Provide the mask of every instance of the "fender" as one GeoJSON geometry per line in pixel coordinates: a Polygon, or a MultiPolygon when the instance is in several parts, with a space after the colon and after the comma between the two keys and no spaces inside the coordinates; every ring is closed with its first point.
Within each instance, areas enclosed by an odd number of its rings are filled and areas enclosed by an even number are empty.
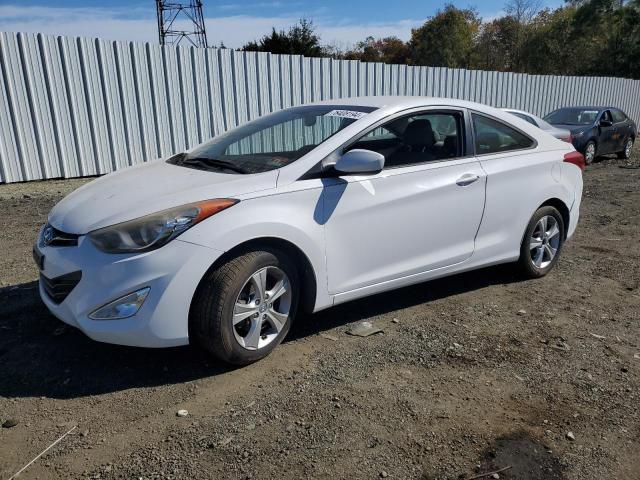
{"type": "Polygon", "coordinates": [[[180,236],[181,240],[227,252],[239,245],[255,239],[268,237],[285,240],[297,246],[307,257],[313,269],[317,286],[315,311],[331,306],[334,298],[328,294],[324,242],[324,226],[317,221],[313,211],[309,210],[308,206],[315,204],[317,209],[321,209],[322,187],[289,192],[285,195],[275,194],[243,200],[226,211],[212,217],[195,226],[180,236]]]}

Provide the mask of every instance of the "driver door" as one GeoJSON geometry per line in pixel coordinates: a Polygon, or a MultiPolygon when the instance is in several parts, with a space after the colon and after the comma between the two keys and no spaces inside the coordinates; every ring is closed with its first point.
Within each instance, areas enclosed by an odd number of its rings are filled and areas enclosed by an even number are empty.
{"type": "Polygon", "coordinates": [[[600,141],[599,143],[598,154],[606,154],[615,151],[616,144],[615,133],[615,127],[613,124],[611,114],[609,110],[605,110],[601,115],[598,128],[600,133],[599,136],[600,141]],[[609,122],[609,125],[602,125],[602,121],[609,122]]]}
{"type": "Polygon", "coordinates": [[[486,176],[479,163],[466,147],[465,112],[461,110],[425,110],[395,118],[387,129],[378,127],[346,148],[367,148],[383,154],[388,165],[380,173],[371,175],[346,175],[324,179],[323,205],[329,293],[336,294],[372,287],[374,292],[414,275],[463,262],[474,252],[474,239],[483,214],[486,176]],[[414,145],[408,145],[403,133],[411,122],[418,120],[425,126],[430,125],[445,128],[437,132],[431,127],[412,133],[414,145]],[[452,125],[452,130],[446,131],[447,124],[452,125]]]}

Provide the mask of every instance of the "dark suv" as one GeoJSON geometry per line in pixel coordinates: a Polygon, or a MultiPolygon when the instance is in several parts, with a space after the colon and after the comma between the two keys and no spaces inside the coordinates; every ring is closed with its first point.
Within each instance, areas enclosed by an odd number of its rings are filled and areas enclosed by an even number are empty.
{"type": "Polygon", "coordinates": [[[545,116],[544,120],[557,127],[570,130],[572,143],[576,149],[584,155],[587,164],[591,164],[597,155],[616,153],[619,158],[629,158],[637,132],[637,128],[634,122],[621,110],[613,107],[566,107],[554,111],[545,116]]]}

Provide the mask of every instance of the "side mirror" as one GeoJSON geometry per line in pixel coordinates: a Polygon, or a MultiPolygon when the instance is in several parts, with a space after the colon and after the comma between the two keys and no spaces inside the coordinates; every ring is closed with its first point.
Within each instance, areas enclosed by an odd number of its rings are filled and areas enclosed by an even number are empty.
{"type": "Polygon", "coordinates": [[[602,127],[609,127],[613,125],[613,122],[608,120],[600,120],[600,121],[599,125],[602,127]]]}
{"type": "Polygon", "coordinates": [[[369,173],[371,174],[380,172],[384,168],[385,157],[381,154],[370,150],[362,149],[353,149],[342,155],[337,161],[334,167],[337,171],[344,173],[356,174],[359,173],[369,173]]]}

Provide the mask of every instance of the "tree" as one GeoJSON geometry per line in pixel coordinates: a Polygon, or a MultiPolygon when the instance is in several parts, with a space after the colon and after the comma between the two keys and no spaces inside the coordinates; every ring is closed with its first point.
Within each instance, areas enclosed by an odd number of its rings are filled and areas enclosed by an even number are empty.
{"type": "Polygon", "coordinates": [[[473,58],[475,51],[475,43],[480,29],[481,21],[476,12],[471,9],[459,9],[448,3],[443,11],[439,11],[422,26],[413,30],[409,44],[412,62],[418,65],[440,66],[458,68],[469,68],[473,63],[473,58]]]}
{"type": "Polygon", "coordinates": [[[305,19],[301,19],[299,23],[289,28],[287,32],[283,30],[277,32],[274,27],[271,34],[263,36],[260,40],[250,42],[243,46],[241,50],[250,51],[270,52],[276,54],[291,54],[308,56],[312,57],[323,56],[324,51],[320,43],[320,37],[316,34],[312,21],[305,19]]]}
{"type": "Polygon", "coordinates": [[[507,15],[514,18],[519,24],[527,24],[532,21],[541,9],[542,4],[542,0],[507,0],[505,4],[505,11],[507,15]]]}
{"type": "Polygon", "coordinates": [[[363,41],[357,43],[355,49],[349,50],[341,58],[358,60],[368,62],[380,62],[394,64],[404,64],[408,63],[410,53],[408,45],[399,38],[393,36],[380,39],[376,39],[369,37],[363,41]]]}
{"type": "Polygon", "coordinates": [[[527,40],[530,32],[529,25],[540,10],[542,4],[542,0],[507,0],[505,4],[505,9],[507,16],[513,20],[511,27],[512,40],[510,52],[510,68],[514,71],[524,71],[524,60],[522,54],[523,45],[527,40]]]}
{"type": "Polygon", "coordinates": [[[580,75],[584,70],[584,63],[586,59],[584,53],[589,50],[584,44],[584,40],[576,36],[574,30],[574,20],[576,8],[572,6],[552,10],[544,9],[529,24],[526,38],[520,48],[522,62],[521,67],[524,72],[536,74],[580,75]]]}
{"type": "Polygon", "coordinates": [[[519,24],[515,17],[509,16],[505,16],[483,24],[476,42],[476,51],[474,68],[486,70],[509,71],[513,71],[516,65],[519,47],[518,42],[518,34],[519,24]]]}
{"type": "Polygon", "coordinates": [[[584,60],[584,74],[595,75],[638,76],[640,69],[638,65],[640,38],[640,2],[636,0],[629,2],[621,0],[587,0],[589,1],[573,2],[577,5],[573,25],[574,34],[580,37],[588,48],[589,53],[584,60]]]}

